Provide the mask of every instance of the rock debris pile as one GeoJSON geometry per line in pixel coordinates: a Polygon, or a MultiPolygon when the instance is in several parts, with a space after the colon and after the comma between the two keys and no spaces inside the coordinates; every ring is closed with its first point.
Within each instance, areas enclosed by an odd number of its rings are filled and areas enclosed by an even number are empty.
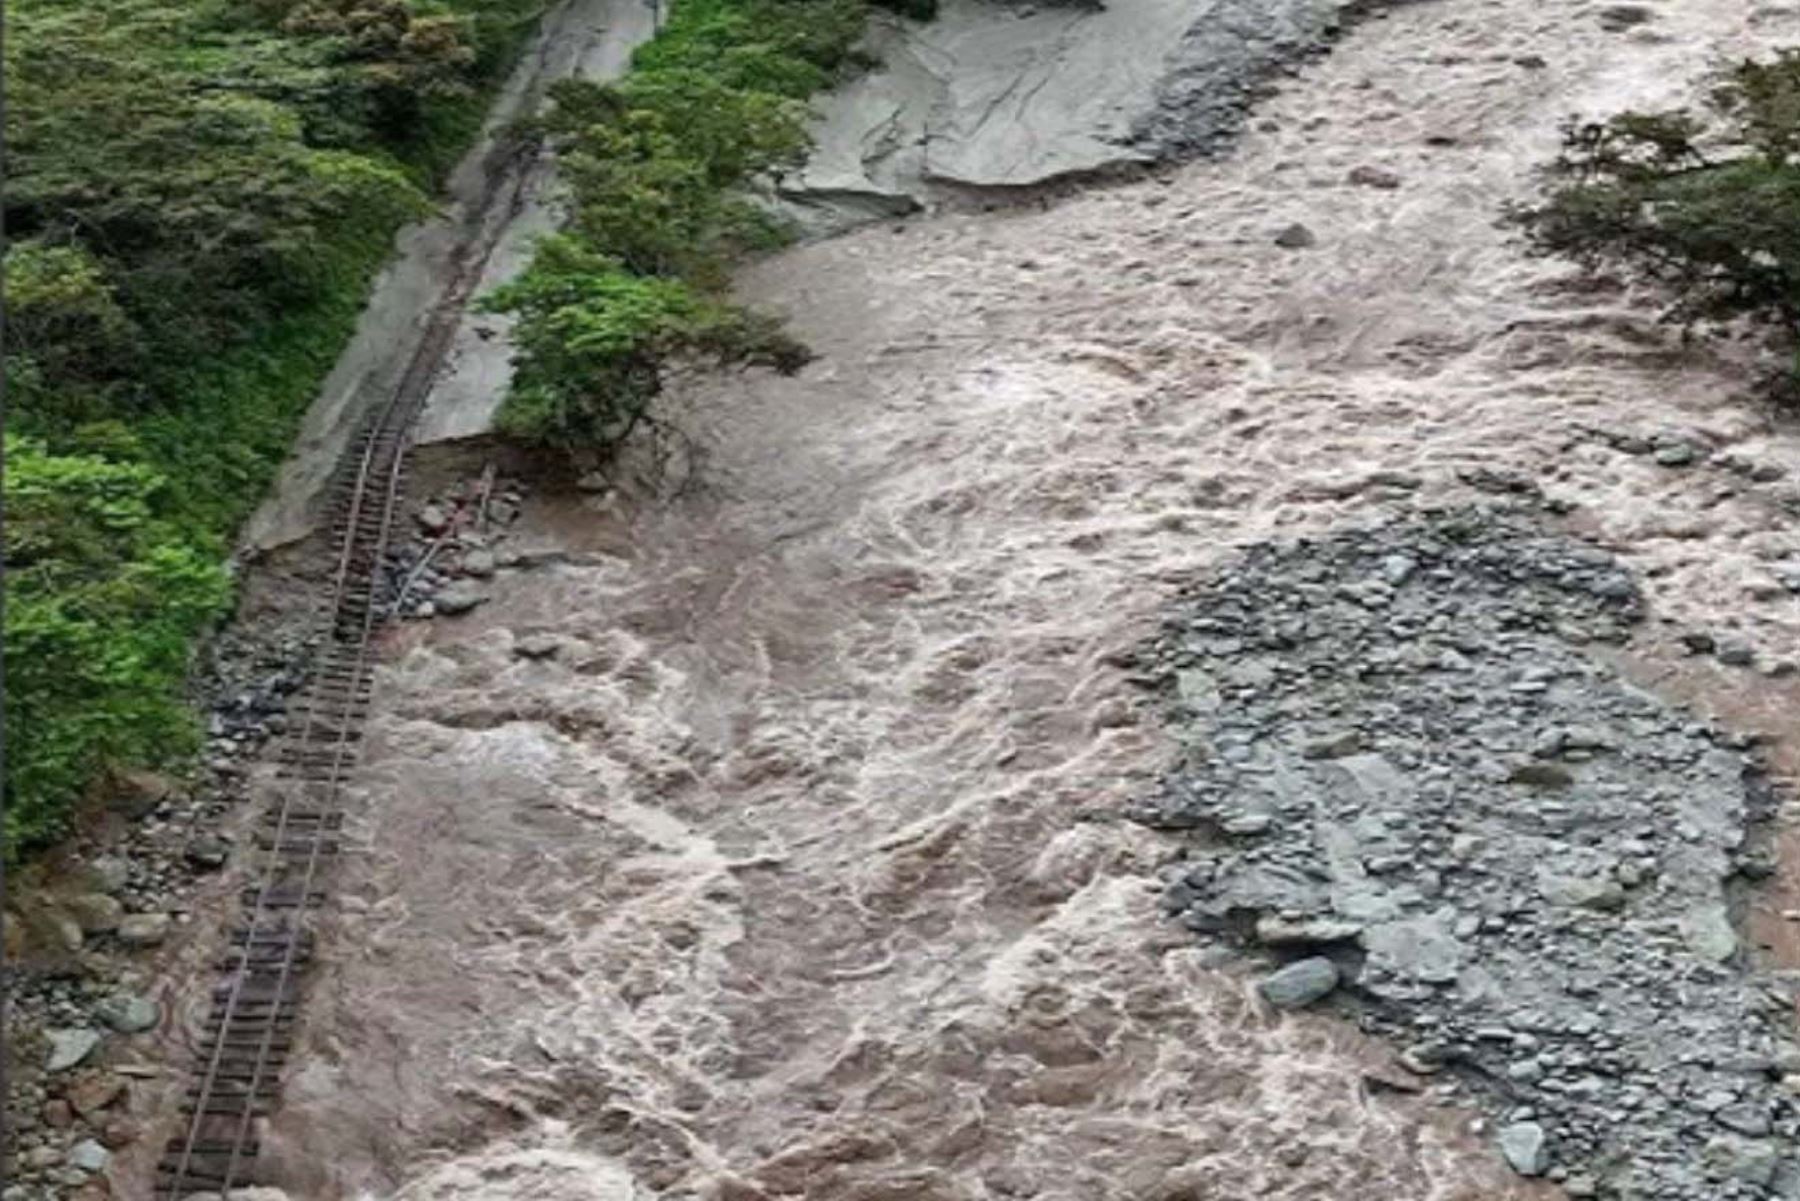
{"type": "Polygon", "coordinates": [[[1800,1047],[1792,1038],[1796,981],[1749,966],[1732,921],[1732,890],[1771,867],[1754,839],[1767,797],[1744,743],[1637,690],[1581,646],[1623,642],[1641,610],[1634,581],[1602,551],[1541,528],[1521,506],[1427,510],[1319,540],[1260,546],[1187,593],[1147,660],[1147,680],[1165,689],[1185,758],[1143,817],[1194,840],[1170,884],[1168,907],[1201,936],[1256,947],[1283,964],[1261,986],[1271,1005],[1338,1005],[1395,1042],[1409,1085],[1445,1098],[1468,1090],[1497,1123],[1497,1148],[1518,1172],[1561,1180],[1572,1197],[1683,1199],[1800,1197],[1800,1047]]]}
{"type": "Polygon", "coordinates": [[[496,480],[491,470],[478,478],[458,482],[420,504],[414,515],[414,536],[387,557],[385,589],[399,615],[412,618],[461,615],[484,603],[490,596],[484,584],[503,568],[528,566],[525,555],[505,545],[508,529],[518,520],[524,500],[524,485],[516,480],[496,480]]]}

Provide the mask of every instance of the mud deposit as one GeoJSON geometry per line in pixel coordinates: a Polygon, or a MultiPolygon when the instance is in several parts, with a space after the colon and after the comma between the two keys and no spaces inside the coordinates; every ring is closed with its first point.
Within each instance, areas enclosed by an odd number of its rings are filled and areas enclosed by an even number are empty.
{"type": "Polygon", "coordinates": [[[1184,742],[1184,762],[1149,818],[1158,828],[1195,830],[1195,848],[1171,890],[1170,905],[1190,928],[1296,960],[1329,959],[1344,982],[1341,1005],[1398,1042],[1419,1089],[1446,1068],[1494,1114],[1515,1167],[1568,1175],[1571,1196],[1702,1198],[1800,1196],[1800,1103],[1782,1082],[1800,1070],[1790,1017],[1800,984],[1753,968],[1741,954],[1726,887],[1771,873],[1749,825],[1771,815],[1767,786],[1735,740],[1633,688],[1581,648],[1622,641],[1640,616],[1638,590],[1608,554],[1546,533],[1528,515],[1467,507],[1289,545],[1261,547],[1188,593],[1153,656],[1184,742]]]}
{"type": "MultiPolygon", "coordinates": [[[[1392,1044],[1323,1014],[1278,1014],[1258,999],[1257,976],[1162,915],[1160,876],[1188,838],[1123,820],[1181,753],[1129,676],[1183,587],[1252,544],[1316,535],[1390,511],[1479,501],[1482,470],[1536,486],[1642,585],[1634,654],[1678,656],[1700,705],[1775,688],[1800,634],[1800,604],[1782,581],[1800,564],[1800,442],[1748,395],[1759,347],[1734,339],[1685,345],[1656,323],[1657,304],[1522,257],[1491,224],[1500,201],[1523,193],[1566,113],[1664,101],[1715,58],[1800,41],[1800,11],[1741,0],[1664,5],[1624,33],[1597,6],[1524,0],[1433,0],[1368,20],[1261,106],[1230,157],[1036,208],[870,227],[758,263],[740,281],[747,300],[784,309],[821,358],[796,379],[694,377],[665,409],[705,454],[687,489],[529,495],[477,603],[460,616],[403,624],[385,646],[350,845],[293,1075],[263,1143],[276,1176],[301,1198],[994,1200],[1553,1198],[1556,1185],[1517,1176],[1496,1148],[1493,1121],[1461,1098],[1393,1090],[1392,1044]],[[1687,659],[1681,636],[1703,630],[1731,656],[1687,659]]],[[[1537,1114],[1552,1158],[1566,1150],[1547,1092],[1537,1114]]],[[[1665,962],[1688,972],[1692,951],[1671,935],[1665,962]]],[[[1543,760],[1581,778],[1609,761],[1543,760]]],[[[189,1031],[204,1008],[197,995],[174,1007],[189,1031]]],[[[1771,707],[1775,753],[1793,732],[1771,707]]],[[[1727,999],[1736,968],[1708,981],[1727,999]]]]}

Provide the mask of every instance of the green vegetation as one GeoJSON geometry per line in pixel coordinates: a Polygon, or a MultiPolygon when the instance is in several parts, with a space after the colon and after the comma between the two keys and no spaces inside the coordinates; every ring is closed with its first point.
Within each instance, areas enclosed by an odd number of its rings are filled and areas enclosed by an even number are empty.
{"type": "Polygon", "coordinates": [[[542,0],[15,0],[7,11],[6,376],[9,426],[5,488],[7,774],[5,832],[9,854],[56,834],[75,801],[115,768],[176,762],[196,743],[193,723],[180,702],[189,645],[229,600],[221,552],[287,450],[297,421],[340,351],[399,224],[429,210],[429,192],[479,123],[486,85],[512,56],[542,0]]]}
{"type": "Polygon", "coordinates": [[[1793,337],[1800,328],[1800,50],[1788,50],[1767,63],[1745,61],[1713,77],[1701,112],[1624,113],[1604,122],[1569,125],[1560,157],[1547,169],[1548,195],[1541,205],[1513,210],[1510,217],[1538,252],[1570,257],[1593,269],[1608,268],[1668,287],[1676,302],[1672,315],[1683,321],[1745,317],[1775,323],[1793,337]]]}
{"type": "MultiPolygon", "coordinates": [[[[670,357],[693,353],[725,362],[752,361],[793,371],[807,354],[769,318],[734,307],[721,298],[730,263],[744,251],[777,243],[783,232],[742,194],[746,183],[797,164],[807,148],[805,99],[859,63],[852,49],[868,15],[863,0],[678,0],[665,30],[637,52],[631,73],[615,84],[570,81],[554,89],[554,106],[536,128],[555,145],[575,203],[567,231],[544,244],[522,279],[487,298],[489,307],[518,315],[515,384],[499,416],[502,430],[529,443],[605,454],[646,421],[670,357]]],[[[901,4],[908,15],[929,15],[929,5],[901,4]]]]}

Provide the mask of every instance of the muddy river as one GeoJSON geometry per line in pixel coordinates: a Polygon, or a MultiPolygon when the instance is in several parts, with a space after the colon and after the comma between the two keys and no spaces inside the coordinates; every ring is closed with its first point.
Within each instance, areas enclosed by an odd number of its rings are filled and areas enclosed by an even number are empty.
{"type": "Polygon", "coordinates": [[[1658,6],[1648,23],[1612,31],[1589,3],[1437,0],[1394,7],[1285,80],[1229,156],[1040,204],[882,223],[765,259],[742,273],[741,294],[784,313],[821,357],[798,377],[687,378],[668,412],[705,453],[688,487],[532,495],[516,538],[562,559],[500,574],[472,615],[403,625],[390,634],[354,808],[360,811],[307,1012],[307,1049],[264,1146],[295,1197],[575,1201],[662,1198],[938,1201],[1267,1198],[1438,1201],[1561,1196],[1509,1172],[1476,1117],[1447,1098],[1371,1087],[1392,1052],[1323,1017],[1275,1017],[1255,1001],[1252,974],[1206,955],[1159,915],[1160,872],[1176,845],[1120,818],[1173,754],[1125,664],[1184,575],[1257,538],[1322,529],[1396,498],[1461,496],[1459,473],[1481,466],[1531,475],[1641,573],[1656,613],[1735,634],[1772,660],[1800,645],[1800,598],[1754,586],[1800,545],[1766,495],[1710,467],[1680,472],[1615,450],[1607,435],[1678,433],[1715,449],[1800,470],[1800,439],[1777,431],[1749,392],[1755,344],[1682,345],[1647,299],[1578,284],[1566,267],[1527,260],[1494,223],[1502,201],[1525,194],[1566,113],[1680,101],[1679,84],[1720,57],[1800,40],[1800,8],[1736,0],[1658,6]]]}

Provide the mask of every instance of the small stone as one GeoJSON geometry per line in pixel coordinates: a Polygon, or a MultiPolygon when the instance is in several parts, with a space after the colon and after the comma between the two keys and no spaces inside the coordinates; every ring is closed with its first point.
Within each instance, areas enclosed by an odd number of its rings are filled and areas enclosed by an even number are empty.
{"type": "Polygon", "coordinates": [[[86,874],[92,888],[96,891],[110,895],[115,894],[125,887],[129,880],[130,866],[126,859],[116,856],[102,856],[91,861],[86,867],[86,874]]]}
{"type": "Polygon", "coordinates": [[[114,1117],[106,1123],[101,1135],[101,1141],[111,1149],[117,1150],[130,1144],[138,1138],[140,1131],[136,1122],[127,1117],[114,1117]]]}
{"type": "Polygon", "coordinates": [[[1514,767],[1508,776],[1509,782],[1523,784],[1533,788],[1552,789],[1567,789],[1573,782],[1573,777],[1568,770],[1558,765],[1546,763],[1527,763],[1514,767]]]}
{"type": "Polygon", "coordinates": [[[1271,1004],[1280,1009],[1294,1009],[1306,1006],[1324,997],[1337,987],[1340,977],[1336,964],[1328,958],[1314,957],[1290,964],[1269,975],[1258,986],[1260,993],[1271,1004]]]}
{"type": "Polygon", "coordinates": [[[184,850],[184,856],[189,863],[201,870],[218,870],[226,864],[230,855],[230,845],[217,835],[203,834],[189,842],[184,850]]]}
{"type": "Polygon", "coordinates": [[[1703,631],[1688,631],[1681,634],[1681,641],[1689,653],[1698,655],[1710,653],[1715,649],[1716,643],[1712,635],[1703,631]]]}
{"type": "Polygon", "coordinates": [[[1602,27],[1611,32],[1618,32],[1650,22],[1655,16],[1654,11],[1640,4],[1615,4],[1601,8],[1598,14],[1602,27]]]}
{"type": "Polygon", "coordinates": [[[124,1092],[125,1080],[110,1072],[86,1072],[70,1083],[64,1093],[76,1112],[92,1122],[96,1115],[116,1101],[124,1092]]]}
{"type": "Polygon", "coordinates": [[[467,575],[478,578],[492,577],[496,569],[496,561],[493,552],[483,547],[467,552],[462,559],[462,570],[467,575]]]}
{"type": "Polygon", "coordinates": [[[1515,65],[1528,70],[1542,70],[1547,68],[1548,62],[1543,56],[1535,54],[1526,54],[1514,58],[1515,65]]]}
{"type": "Polygon", "coordinates": [[[1360,731],[1350,730],[1327,736],[1309,743],[1304,747],[1302,753],[1307,759],[1338,759],[1356,754],[1363,747],[1363,739],[1360,731]]]}
{"type": "Polygon", "coordinates": [[[1780,1165],[1780,1154],[1775,1145],[1765,1139],[1752,1139],[1723,1134],[1708,1141],[1702,1152],[1702,1160],[1711,1175],[1717,1178],[1733,1179],[1764,1187],[1771,1184],[1780,1165]]]}
{"type": "Polygon", "coordinates": [[[1598,1196],[1598,1186],[1593,1177],[1586,1175],[1575,1175],[1569,1177],[1564,1183],[1564,1190],[1567,1196],[1578,1201],[1587,1201],[1598,1196]]]}
{"type": "Polygon", "coordinates": [[[1718,660],[1725,665],[1747,667],[1754,665],[1754,652],[1747,644],[1736,641],[1728,641],[1719,643],[1716,653],[1718,660]]]}
{"type": "Polygon", "coordinates": [[[432,502],[421,509],[417,517],[418,524],[426,533],[435,535],[441,533],[449,526],[450,516],[441,505],[432,502]]]}
{"type": "Polygon", "coordinates": [[[609,492],[613,489],[611,482],[603,473],[596,470],[587,472],[580,476],[576,482],[576,488],[584,493],[597,494],[609,492]]]}
{"type": "Polygon", "coordinates": [[[1318,945],[1353,940],[1364,928],[1358,923],[1327,918],[1287,919],[1275,914],[1266,914],[1258,918],[1255,927],[1255,936],[1258,942],[1271,946],[1295,946],[1318,945]]]}
{"type": "Polygon", "coordinates": [[[86,1028],[64,1028],[48,1030],[47,1035],[50,1047],[46,1060],[46,1070],[50,1072],[62,1071],[80,1064],[100,1044],[101,1036],[97,1031],[86,1028]]]}
{"type": "Polygon", "coordinates": [[[1545,1131],[1537,1122],[1516,1122],[1504,1127],[1498,1132],[1498,1140],[1501,1151],[1509,1165],[1520,1175],[1530,1177],[1542,1176],[1549,1167],[1545,1131]]]}
{"type": "Polygon", "coordinates": [[[64,1161],[70,1166],[91,1173],[98,1173],[105,1170],[111,1160],[111,1153],[96,1140],[87,1139],[75,1145],[67,1154],[64,1161]]]}
{"type": "Polygon", "coordinates": [[[1722,962],[1731,958],[1737,948],[1737,939],[1724,905],[1715,904],[1697,906],[1681,916],[1678,923],[1682,937],[1692,951],[1704,959],[1715,962],[1722,962]]]}
{"type": "Polygon", "coordinates": [[[1737,1103],[1720,1108],[1714,1115],[1716,1121],[1737,1133],[1753,1136],[1765,1136],[1771,1132],[1771,1121],[1765,1108],[1748,1103],[1737,1103]]]}
{"type": "Polygon", "coordinates": [[[1287,249],[1304,249],[1316,245],[1316,237],[1308,227],[1299,223],[1293,223],[1284,228],[1275,236],[1274,241],[1277,246],[1287,249]]]}
{"type": "Polygon", "coordinates": [[[1347,181],[1355,185],[1385,190],[1392,190],[1400,187],[1402,181],[1398,174],[1385,168],[1369,165],[1362,165],[1350,170],[1347,181]]]}
{"type": "Polygon", "coordinates": [[[1418,565],[1416,560],[1407,555],[1391,555],[1384,558],[1382,564],[1383,577],[1391,586],[1400,587],[1412,576],[1418,565]]]}
{"type": "Polygon", "coordinates": [[[1675,442],[1658,448],[1654,459],[1659,465],[1673,468],[1691,465],[1699,457],[1695,448],[1688,442],[1675,442]]]}
{"type": "Polygon", "coordinates": [[[468,612],[489,599],[488,595],[470,586],[460,583],[454,583],[437,594],[435,599],[436,611],[447,616],[454,616],[468,612]]]}
{"type": "Polygon", "coordinates": [[[154,1028],[160,1017],[160,1008],[156,1002],[148,998],[119,992],[105,998],[95,1006],[95,1015],[114,1029],[122,1033],[137,1033],[154,1028]]]}
{"type": "Polygon", "coordinates": [[[563,644],[561,639],[555,635],[539,633],[522,637],[515,642],[513,650],[516,656],[532,660],[541,660],[555,657],[559,652],[563,644]]]}
{"type": "Polygon", "coordinates": [[[172,922],[171,916],[166,913],[129,914],[122,919],[116,933],[118,939],[124,946],[139,948],[154,946],[161,943],[166,938],[172,922]]]}
{"type": "Polygon", "coordinates": [[[44,1103],[41,1114],[44,1123],[54,1129],[67,1129],[74,1121],[73,1109],[68,1102],[57,1097],[44,1103]]]}

